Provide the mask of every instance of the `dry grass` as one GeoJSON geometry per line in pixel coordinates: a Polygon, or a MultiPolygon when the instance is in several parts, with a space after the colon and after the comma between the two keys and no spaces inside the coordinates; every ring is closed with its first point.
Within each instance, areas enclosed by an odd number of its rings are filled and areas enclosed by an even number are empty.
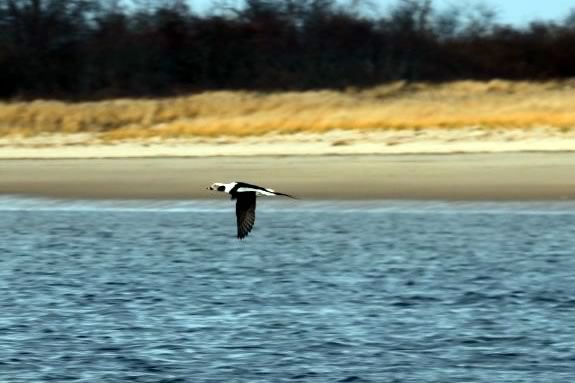
{"type": "Polygon", "coordinates": [[[492,128],[528,128],[545,126],[566,130],[575,128],[575,80],[539,83],[496,81],[487,82],[457,82],[440,85],[397,83],[364,90],[322,91],[291,93],[209,92],[191,96],[157,100],[118,100],[84,103],[67,103],[47,101],[0,103],[0,135],[23,135],[30,136],[48,133],[68,133],[95,132],[103,139],[115,140],[149,138],[239,136],[263,135],[269,133],[323,132],[336,129],[372,130],[379,129],[455,128],[473,126],[492,128]]]}

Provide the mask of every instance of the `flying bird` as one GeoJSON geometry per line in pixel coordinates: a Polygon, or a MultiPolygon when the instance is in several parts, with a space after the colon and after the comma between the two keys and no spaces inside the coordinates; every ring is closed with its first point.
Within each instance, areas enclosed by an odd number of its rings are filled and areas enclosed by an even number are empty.
{"type": "Polygon", "coordinates": [[[287,194],[276,192],[272,189],[258,186],[242,182],[233,182],[229,183],[214,183],[207,189],[222,192],[230,194],[232,200],[236,200],[237,237],[241,239],[245,238],[252,229],[255,222],[256,196],[283,196],[296,199],[294,197],[287,194]]]}

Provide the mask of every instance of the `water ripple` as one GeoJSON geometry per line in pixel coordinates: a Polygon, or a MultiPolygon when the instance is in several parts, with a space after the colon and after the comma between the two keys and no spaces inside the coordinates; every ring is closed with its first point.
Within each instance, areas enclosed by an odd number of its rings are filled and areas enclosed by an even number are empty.
{"type": "Polygon", "coordinates": [[[228,201],[208,202],[113,202],[25,200],[14,197],[1,197],[0,210],[0,381],[8,383],[51,382],[418,382],[570,382],[574,380],[575,344],[575,265],[574,206],[570,204],[481,203],[322,202],[270,203],[260,212],[255,230],[246,242],[234,239],[234,212],[228,201]]]}

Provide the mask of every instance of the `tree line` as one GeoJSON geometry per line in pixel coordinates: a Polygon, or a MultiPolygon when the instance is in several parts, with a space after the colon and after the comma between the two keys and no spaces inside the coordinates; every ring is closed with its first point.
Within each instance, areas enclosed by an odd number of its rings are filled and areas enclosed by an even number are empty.
{"type": "Polygon", "coordinates": [[[563,20],[551,22],[534,21],[524,26],[507,25],[499,22],[494,11],[482,5],[438,9],[432,0],[398,0],[388,8],[378,9],[368,0],[350,0],[344,3],[334,0],[251,0],[239,1],[214,0],[210,12],[196,13],[184,0],[137,0],[125,3],[120,0],[0,0],[0,99],[60,98],[65,99],[93,99],[124,96],[160,96],[220,89],[277,90],[297,90],[370,86],[397,80],[437,82],[464,79],[482,80],[494,78],[541,80],[575,76],[575,12],[566,15],[563,20]]]}

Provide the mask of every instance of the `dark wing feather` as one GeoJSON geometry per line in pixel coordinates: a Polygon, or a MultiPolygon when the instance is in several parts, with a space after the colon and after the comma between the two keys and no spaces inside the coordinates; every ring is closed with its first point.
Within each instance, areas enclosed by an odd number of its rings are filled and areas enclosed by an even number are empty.
{"type": "Polygon", "coordinates": [[[240,239],[244,239],[252,229],[255,222],[256,196],[256,192],[244,192],[242,193],[237,193],[236,211],[237,223],[237,237],[240,239]]]}

